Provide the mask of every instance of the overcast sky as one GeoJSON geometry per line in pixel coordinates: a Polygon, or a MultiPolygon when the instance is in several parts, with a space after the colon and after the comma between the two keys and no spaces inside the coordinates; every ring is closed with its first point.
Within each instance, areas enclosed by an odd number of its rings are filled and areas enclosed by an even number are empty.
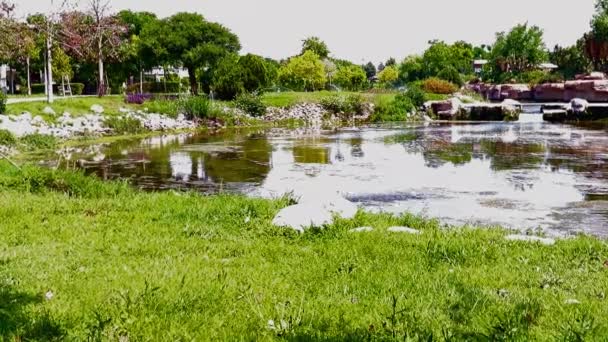
{"type": "MultiPolygon", "coordinates": [[[[250,52],[279,59],[299,53],[302,39],[315,35],[326,41],[334,57],[348,59],[358,63],[370,60],[376,62],[383,61],[390,57],[401,59],[408,55],[424,51],[429,40],[436,39],[448,41],[465,40],[475,44],[493,43],[495,32],[507,30],[516,24],[526,22],[544,28],[546,44],[551,48],[556,44],[571,45],[589,29],[589,22],[593,13],[594,0],[513,0],[507,1],[485,0],[169,0],[112,0],[113,10],[127,9],[152,11],[162,17],[183,11],[201,12],[208,20],[219,22],[229,28],[240,37],[244,53],[250,52]]],[[[17,0],[19,12],[24,13],[45,11],[51,0],[17,0]]]]}

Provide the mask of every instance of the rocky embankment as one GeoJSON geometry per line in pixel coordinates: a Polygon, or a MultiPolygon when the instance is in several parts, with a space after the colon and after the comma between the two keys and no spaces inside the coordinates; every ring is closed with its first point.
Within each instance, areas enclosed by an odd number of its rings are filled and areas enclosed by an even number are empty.
{"type": "Polygon", "coordinates": [[[574,80],[558,83],[546,83],[533,86],[526,84],[497,84],[499,85],[481,83],[466,85],[469,90],[476,92],[489,101],[502,101],[506,99],[521,101],[552,102],[569,102],[575,99],[583,99],[589,102],[608,102],[608,79],[605,74],[596,72],[586,75],[580,75],[574,80]]]}

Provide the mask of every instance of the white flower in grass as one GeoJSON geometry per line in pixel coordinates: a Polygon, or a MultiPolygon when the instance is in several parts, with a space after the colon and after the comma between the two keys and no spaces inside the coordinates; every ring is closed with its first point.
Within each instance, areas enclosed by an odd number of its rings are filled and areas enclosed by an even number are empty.
{"type": "Polygon", "coordinates": [[[49,291],[46,292],[45,297],[47,301],[50,301],[54,296],[53,292],[49,290],[49,291]]]}

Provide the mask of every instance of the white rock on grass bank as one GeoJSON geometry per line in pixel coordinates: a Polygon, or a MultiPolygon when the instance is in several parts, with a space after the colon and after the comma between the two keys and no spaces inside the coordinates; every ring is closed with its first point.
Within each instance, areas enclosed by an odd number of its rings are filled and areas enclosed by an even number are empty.
{"type": "Polygon", "coordinates": [[[360,227],[352,229],[348,232],[354,233],[367,232],[372,232],[374,229],[371,227],[360,227]]]}
{"type": "Polygon", "coordinates": [[[92,105],[90,109],[91,111],[92,112],[96,114],[102,114],[104,112],[104,108],[100,105],[95,104],[93,105],[92,105]]]}
{"type": "Polygon", "coordinates": [[[421,231],[407,227],[399,226],[395,226],[387,229],[389,232],[398,233],[405,233],[409,234],[418,235],[422,234],[421,231]]]}
{"type": "Polygon", "coordinates": [[[318,199],[302,199],[298,204],[287,207],[281,210],[272,221],[275,226],[291,228],[299,232],[303,232],[307,229],[313,227],[321,227],[333,222],[334,215],[347,219],[353,218],[359,209],[355,204],[341,197],[337,196],[333,198],[320,200],[318,199]]]}
{"type": "Polygon", "coordinates": [[[550,246],[556,244],[556,239],[538,237],[536,236],[520,235],[517,234],[513,235],[509,235],[504,238],[508,241],[528,242],[533,243],[541,243],[539,244],[550,246]]]}
{"type": "Polygon", "coordinates": [[[187,129],[195,128],[196,124],[192,121],[186,119],[184,115],[180,114],[175,119],[164,115],[153,113],[131,112],[125,115],[125,117],[133,118],[141,122],[142,126],[143,127],[151,131],[162,131],[166,130],[187,129]]]}

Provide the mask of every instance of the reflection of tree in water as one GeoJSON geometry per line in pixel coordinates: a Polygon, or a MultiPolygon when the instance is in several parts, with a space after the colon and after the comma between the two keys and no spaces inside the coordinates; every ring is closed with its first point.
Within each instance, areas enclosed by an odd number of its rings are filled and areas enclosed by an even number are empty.
{"type": "Polygon", "coordinates": [[[486,140],[481,142],[481,146],[484,153],[490,158],[492,169],[496,171],[518,169],[524,169],[537,168],[544,163],[546,149],[543,144],[523,143],[507,143],[499,141],[490,141],[486,140]]]}
{"type": "Polygon", "coordinates": [[[330,153],[331,151],[329,147],[319,146],[302,145],[300,146],[294,146],[292,152],[296,163],[309,164],[330,164],[330,153]]]}
{"type": "Polygon", "coordinates": [[[349,143],[351,147],[351,156],[355,158],[361,158],[365,156],[364,152],[362,148],[363,142],[363,138],[359,136],[360,137],[355,137],[348,140],[349,143]]]}
{"type": "Polygon", "coordinates": [[[267,138],[263,135],[256,134],[249,136],[238,145],[238,151],[204,155],[204,167],[206,175],[216,182],[251,182],[258,183],[263,181],[267,176],[271,168],[272,147],[267,138]]]}
{"type": "Polygon", "coordinates": [[[437,168],[449,163],[451,163],[456,166],[460,165],[464,165],[470,162],[473,158],[474,144],[470,143],[451,143],[440,141],[431,141],[431,142],[424,144],[422,153],[424,157],[427,167],[437,168]]]}

